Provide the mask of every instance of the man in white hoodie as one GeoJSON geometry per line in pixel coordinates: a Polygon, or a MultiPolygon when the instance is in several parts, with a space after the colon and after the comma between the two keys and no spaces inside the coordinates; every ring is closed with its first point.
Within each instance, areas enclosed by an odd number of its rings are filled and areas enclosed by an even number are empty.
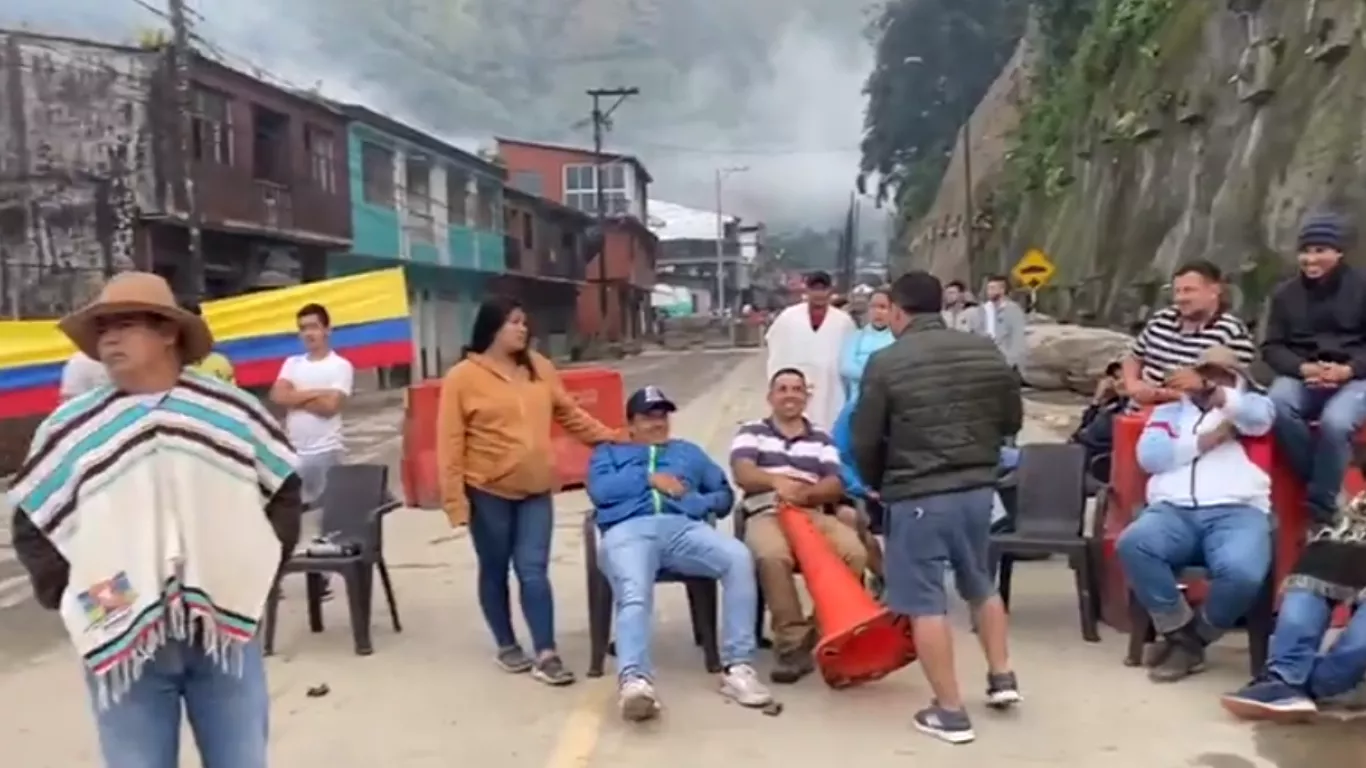
{"type": "Polygon", "coordinates": [[[1271,399],[1251,387],[1236,353],[1226,346],[1208,347],[1193,367],[1174,371],[1165,386],[1182,393],[1180,399],[1154,408],[1137,446],[1138,462],[1148,475],[1147,506],[1122,534],[1117,545],[1118,556],[1134,595],[1149,613],[1162,640],[1151,661],[1150,678],[1156,682],[1174,682],[1204,669],[1205,649],[1245,614],[1257,597],[1271,565],[1272,547],[1270,508],[1270,431],[1276,415],[1271,399]],[[1186,602],[1175,576],[1182,568],[1203,566],[1209,574],[1209,592],[1198,612],[1186,602]]]}

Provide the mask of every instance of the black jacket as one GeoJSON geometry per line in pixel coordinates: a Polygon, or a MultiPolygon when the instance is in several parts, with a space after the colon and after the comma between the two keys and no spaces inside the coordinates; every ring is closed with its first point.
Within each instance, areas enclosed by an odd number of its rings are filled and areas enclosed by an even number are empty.
{"type": "Polygon", "coordinates": [[[862,478],[888,501],[953,492],[995,484],[1003,440],[1019,432],[1023,417],[1019,381],[991,339],[946,328],[940,315],[916,315],[896,342],[873,355],[866,368],[852,420],[852,450],[862,478]]]}
{"type": "Polygon", "coordinates": [[[1342,263],[1332,271],[1317,281],[1308,281],[1300,274],[1282,283],[1273,294],[1265,335],[1261,350],[1263,359],[1277,374],[1299,378],[1299,367],[1306,362],[1329,362],[1351,365],[1355,378],[1366,378],[1366,280],[1358,270],[1342,263]]]}

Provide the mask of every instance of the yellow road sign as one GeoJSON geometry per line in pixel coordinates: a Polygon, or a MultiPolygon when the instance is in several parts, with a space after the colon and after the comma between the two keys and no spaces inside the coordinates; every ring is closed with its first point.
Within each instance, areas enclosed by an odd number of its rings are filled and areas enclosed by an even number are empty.
{"type": "Polygon", "coordinates": [[[1035,290],[1045,285],[1056,272],[1056,267],[1042,250],[1036,249],[1029,249],[1013,268],[1012,273],[1018,283],[1035,290]]]}

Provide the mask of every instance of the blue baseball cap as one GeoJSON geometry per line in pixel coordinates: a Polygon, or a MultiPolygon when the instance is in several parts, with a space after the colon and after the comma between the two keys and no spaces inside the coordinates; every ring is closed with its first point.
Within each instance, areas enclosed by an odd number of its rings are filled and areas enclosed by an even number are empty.
{"type": "Polygon", "coordinates": [[[664,394],[660,388],[651,385],[642,388],[633,393],[628,399],[626,405],[626,414],[628,419],[645,413],[654,412],[671,413],[677,411],[677,406],[664,394]]]}

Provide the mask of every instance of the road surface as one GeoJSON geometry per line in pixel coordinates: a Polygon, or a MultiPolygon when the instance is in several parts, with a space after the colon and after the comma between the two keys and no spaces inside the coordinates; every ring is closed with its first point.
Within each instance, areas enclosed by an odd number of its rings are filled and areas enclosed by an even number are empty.
{"type": "MultiPolygon", "coordinates": [[[[724,703],[691,641],[683,589],[667,585],[656,591],[654,648],[665,712],[655,724],[627,725],[616,717],[611,676],[556,690],[496,670],[474,596],[475,562],[463,531],[452,532],[440,513],[411,510],[389,518],[386,547],[405,627],[401,635],[376,618],[374,656],[352,655],[341,600],[327,604],[327,631],[310,635],[298,600],[282,605],[278,651],[269,668],[272,697],[272,765],[283,767],[448,768],[453,765],[489,765],[503,768],[697,768],[701,766],[824,768],[831,766],[950,768],[971,764],[1026,768],[1330,768],[1366,765],[1366,735],[1359,726],[1332,724],[1300,728],[1255,728],[1233,722],[1217,707],[1217,695],[1244,682],[1247,652],[1240,637],[1219,644],[1207,673],[1177,685],[1157,686],[1120,664],[1125,638],[1109,631],[1098,645],[1080,640],[1069,571],[1060,563],[1023,564],[1016,570],[1011,651],[1027,698],[1020,711],[995,717],[980,704],[982,664],[959,611],[959,667],[980,738],[968,748],[947,746],[912,731],[908,719],[930,694],[915,666],[857,690],[830,691],[813,678],[777,691],[785,711],[773,718],[724,703]],[[330,695],[310,699],[307,689],[326,683],[330,695]]],[[[0,668],[0,753],[8,764],[30,768],[66,768],[96,764],[88,706],[76,662],[63,642],[15,651],[13,637],[34,636],[39,614],[22,609],[0,619],[16,629],[0,639],[0,654],[23,657],[0,668]]],[[[689,403],[675,418],[675,430],[721,458],[737,421],[763,414],[763,365],[759,356],[709,358],[687,355],[659,368],[648,358],[633,361],[632,386],[647,377],[689,403]]],[[[579,491],[556,497],[557,527],[551,566],[560,650],[573,669],[583,670],[588,653],[581,524],[587,501],[579,491]]],[[[1021,435],[1024,443],[1056,438],[1033,420],[1021,435]]]]}

